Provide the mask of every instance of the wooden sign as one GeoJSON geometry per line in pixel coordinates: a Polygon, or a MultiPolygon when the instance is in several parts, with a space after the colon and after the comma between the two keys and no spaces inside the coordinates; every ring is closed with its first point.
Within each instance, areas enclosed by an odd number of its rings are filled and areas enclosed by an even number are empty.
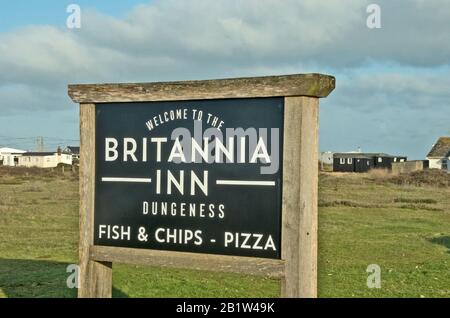
{"type": "Polygon", "coordinates": [[[317,142],[318,98],[327,96],[334,88],[334,78],[326,75],[307,74],[269,77],[163,83],[129,84],[69,85],[69,94],[75,102],[80,103],[81,147],[80,160],[80,297],[111,297],[112,262],[234,272],[282,278],[282,297],[315,297],[317,293],[317,219],[318,155],[317,142]]]}
{"type": "Polygon", "coordinates": [[[134,103],[100,104],[96,107],[96,190],[94,218],[94,244],[98,245],[230,255],[275,258],[281,258],[281,169],[283,109],[284,98],[243,99],[134,103]]]}

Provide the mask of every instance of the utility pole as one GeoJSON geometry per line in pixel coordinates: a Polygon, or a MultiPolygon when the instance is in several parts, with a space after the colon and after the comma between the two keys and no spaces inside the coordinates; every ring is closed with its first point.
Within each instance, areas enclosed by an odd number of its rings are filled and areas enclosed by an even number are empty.
{"type": "Polygon", "coordinates": [[[39,152],[43,152],[44,150],[44,139],[41,135],[40,137],[37,137],[36,144],[36,151],[39,152]]]}

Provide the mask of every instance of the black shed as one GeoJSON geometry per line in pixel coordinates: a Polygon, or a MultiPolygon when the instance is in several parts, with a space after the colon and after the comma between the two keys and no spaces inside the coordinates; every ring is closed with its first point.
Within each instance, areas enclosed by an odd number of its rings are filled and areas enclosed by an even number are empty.
{"type": "Polygon", "coordinates": [[[407,160],[407,157],[403,156],[393,156],[388,154],[380,153],[367,153],[351,152],[349,153],[334,153],[333,158],[333,171],[338,172],[366,172],[370,170],[375,168],[384,169],[392,169],[392,162],[402,162],[407,160]]]}
{"type": "Polygon", "coordinates": [[[373,158],[362,153],[335,153],[333,156],[333,171],[340,172],[365,172],[369,170],[374,167],[374,163],[373,158]]]}
{"type": "Polygon", "coordinates": [[[375,168],[386,169],[391,169],[392,167],[392,163],[397,162],[403,162],[407,160],[407,156],[396,156],[383,153],[379,153],[381,154],[374,154],[374,166],[375,168]]]}

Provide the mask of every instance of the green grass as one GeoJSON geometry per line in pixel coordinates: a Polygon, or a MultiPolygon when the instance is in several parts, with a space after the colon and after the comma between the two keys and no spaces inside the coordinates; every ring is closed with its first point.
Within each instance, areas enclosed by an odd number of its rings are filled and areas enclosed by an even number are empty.
{"type": "MultiPolygon", "coordinates": [[[[368,175],[322,174],[320,178],[319,231],[319,297],[450,297],[450,187],[419,187],[400,185],[374,180],[368,175]],[[377,264],[381,266],[382,289],[369,289],[366,285],[367,276],[366,269],[369,264],[377,264]]],[[[66,288],[66,265],[77,262],[78,218],[78,183],[72,174],[63,175],[49,174],[5,175],[4,170],[0,172],[0,211],[0,297],[76,297],[76,291],[66,288]]],[[[279,281],[258,277],[230,274],[115,264],[113,273],[114,297],[278,297],[280,288],[279,281]]]]}

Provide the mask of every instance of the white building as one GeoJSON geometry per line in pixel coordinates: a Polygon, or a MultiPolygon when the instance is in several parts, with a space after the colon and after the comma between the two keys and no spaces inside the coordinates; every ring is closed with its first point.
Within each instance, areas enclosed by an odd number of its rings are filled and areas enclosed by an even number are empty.
{"type": "Polygon", "coordinates": [[[63,164],[72,165],[72,155],[62,152],[26,152],[21,155],[18,159],[18,166],[28,167],[51,168],[57,167],[59,164],[63,164]]]}
{"type": "Polygon", "coordinates": [[[0,148],[0,162],[2,162],[4,166],[16,166],[18,163],[18,159],[22,154],[26,152],[26,151],[21,150],[12,148],[2,147],[4,148],[0,148]]]}
{"type": "Polygon", "coordinates": [[[324,164],[327,164],[332,165],[333,163],[333,152],[329,151],[325,152],[321,152],[320,155],[319,161],[324,164]]]}
{"type": "Polygon", "coordinates": [[[430,151],[427,156],[427,158],[429,161],[429,169],[439,169],[450,170],[450,137],[440,137],[436,143],[435,143],[430,151]]]}
{"type": "Polygon", "coordinates": [[[63,152],[69,154],[73,155],[72,156],[73,163],[79,163],[80,155],[80,147],[72,146],[67,146],[64,150],[63,152]]]}

